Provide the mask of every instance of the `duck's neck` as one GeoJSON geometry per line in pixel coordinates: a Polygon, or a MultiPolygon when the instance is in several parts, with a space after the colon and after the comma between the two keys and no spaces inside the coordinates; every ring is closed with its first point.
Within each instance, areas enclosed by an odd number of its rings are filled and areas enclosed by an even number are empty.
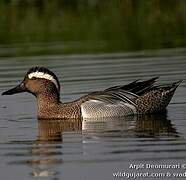
{"type": "Polygon", "coordinates": [[[38,116],[41,117],[45,117],[43,116],[49,117],[54,111],[57,107],[60,102],[59,95],[57,94],[42,93],[42,94],[37,95],[37,104],[38,116]]]}

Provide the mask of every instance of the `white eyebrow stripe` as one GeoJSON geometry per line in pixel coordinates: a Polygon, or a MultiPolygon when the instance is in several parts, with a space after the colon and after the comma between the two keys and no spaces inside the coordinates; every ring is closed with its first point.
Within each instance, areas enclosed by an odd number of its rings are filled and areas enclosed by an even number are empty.
{"type": "Polygon", "coordinates": [[[59,91],[59,87],[57,82],[52,75],[42,72],[40,72],[36,71],[38,72],[33,72],[29,74],[28,75],[29,79],[32,79],[33,77],[37,78],[41,78],[49,80],[53,82],[59,91]]]}

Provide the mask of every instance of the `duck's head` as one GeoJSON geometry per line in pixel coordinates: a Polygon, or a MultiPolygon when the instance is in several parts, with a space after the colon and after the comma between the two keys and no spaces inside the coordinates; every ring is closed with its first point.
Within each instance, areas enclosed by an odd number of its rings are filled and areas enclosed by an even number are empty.
{"type": "Polygon", "coordinates": [[[27,92],[31,93],[37,97],[37,96],[41,94],[48,95],[53,95],[59,98],[60,90],[60,85],[58,79],[54,73],[48,69],[44,67],[32,67],[26,74],[22,82],[17,86],[13,88],[2,93],[2,95],[10,95],[23,92],[27,92]]]}

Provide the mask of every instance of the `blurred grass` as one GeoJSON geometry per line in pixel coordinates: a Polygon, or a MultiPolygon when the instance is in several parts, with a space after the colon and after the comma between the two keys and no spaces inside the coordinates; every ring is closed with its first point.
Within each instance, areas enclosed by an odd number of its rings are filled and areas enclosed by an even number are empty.
{"type": "Polygon", "coordinates": [[[181,47],[186,47],[186,1],[182,0],[171,0],[167,1],[157,0],[103,0],[101,1],[95,0],[13,0],[0,0],[0,46],[4,56],[14,55],[20,55],[62,53],[87,53],[110,52],[116,52],[149,49],[155,49],[181,47]],[[6,51],[8,47],[10,52],[6,51]]]}

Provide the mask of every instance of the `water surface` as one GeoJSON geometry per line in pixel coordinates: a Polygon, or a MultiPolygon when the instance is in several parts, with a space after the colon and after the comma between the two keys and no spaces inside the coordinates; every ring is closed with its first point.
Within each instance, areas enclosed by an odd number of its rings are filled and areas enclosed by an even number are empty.
{"type": "MultiPolygon", "coordinates": [[[[186,117],[185,113],[186,107],[186,84],[184,80],[177,90],[168,108],[166,113],[140,117],[118,118],[109,119],[105,122],[83,123],[75,121],[63,122],[65,121],[43,121],[37,119],[35,99],[32,95],[25,93],[12,96],[0,96],[0,160],[0,175],[1,179],[15,180],[22,179],[32,179],[35,177],[45,179],[114,179],[113,173],[122,172],[169,172],[182,172],[186,171],[182,168],[176,169],[140,169],[142,170],[129,169],[130,164],[186,164],[186,157],[185,153],[186,149],[186,117]]],[[[128,83],[137,79],[146,79],[155,76],[160,76],[160,83],[170,82],[182,79],[186,80],[186,49],[169,49],[171,50],[153,51],[146,51],[130,53],[89,55],[62,55],[19,57],[5,58],[1,57],[0,62],[0,90],[1,92],[19,83],[28,69],[33,66],[38,65],[48,67],[56,73],[60,80],[62,101],[70,101],[86,93],[106,88],[110,86],[128,83]]],[[[176,179],[172,177],[168,179],[176,179]]]]}

